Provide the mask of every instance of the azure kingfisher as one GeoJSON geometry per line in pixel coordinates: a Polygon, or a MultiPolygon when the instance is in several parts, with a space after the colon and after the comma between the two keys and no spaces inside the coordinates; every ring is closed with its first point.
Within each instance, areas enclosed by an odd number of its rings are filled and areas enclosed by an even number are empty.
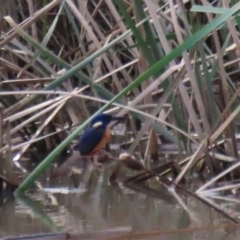
{"type": "Polygon", "coordinates": [[[110,129],[108,125],[111,121],[120,120],[124,118],[122,117],[114,117],[108,114],[101,113],[94,117],[90,123],[89,127],[87,128],[81,137],[78,144],[78,149],[81,155],[84,156],[93,156],[106,146],[109,141],[110,141],[111,135],[110,129]]]}

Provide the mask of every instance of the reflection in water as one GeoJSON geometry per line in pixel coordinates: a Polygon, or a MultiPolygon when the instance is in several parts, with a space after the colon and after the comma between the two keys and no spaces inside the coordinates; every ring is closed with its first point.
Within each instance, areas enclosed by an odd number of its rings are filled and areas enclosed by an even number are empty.
{"type": "MultiPolygon", "coordinates": [[[[64,231],[74,233],[82,233],[99,231],[103,231],[120,227],[131,228],[133,233],[183,229],[215,226],[230,223],[213,210],[193,198],[188,198],[181,196],[176,193],[172,194],[168,189],[156,182],[152,182],[147,185],[112,186],[108,184],[108,175],[106,171],[94,171],[87,187],[88,191],[76,192],[76,188],[61,193],[55,191],[40,191],[29,194],[28,197],[10,198],[5,202],[2,202],[2,206],[0,210],[0,237],[11,235],[41,233],[64,231]]],[[[191,239],[221,239],[220,236],[230,239],[234,239],[235,232],[231,231],[229,236],[227,229],[221,228],[220,229],[193,233],[189,232],[174,234],[168,234],[157,236],[143,236],[134,239],[182,239],[186,240],[191,239]]],[[[69,178],[66,185],[62,182],[57,185],[67,186],[76,184],[69,184],[69,178]]],[[[50,181],[47,187],[52,186],[50,181]]]]}

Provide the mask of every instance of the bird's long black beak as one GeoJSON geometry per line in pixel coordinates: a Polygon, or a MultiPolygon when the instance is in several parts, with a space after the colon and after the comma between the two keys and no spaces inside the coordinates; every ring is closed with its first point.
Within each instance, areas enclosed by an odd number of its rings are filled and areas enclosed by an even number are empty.
{"type": "Polygon", "coordinates": [[[112,117],[111,121],[115,121],[124,120],[127,118],[125,117],[112,117]]]}

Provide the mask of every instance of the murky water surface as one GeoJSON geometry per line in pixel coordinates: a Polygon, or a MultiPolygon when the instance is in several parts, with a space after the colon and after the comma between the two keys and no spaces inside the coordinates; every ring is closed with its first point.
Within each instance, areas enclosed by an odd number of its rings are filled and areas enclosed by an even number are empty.
{"type": "MultiPolygon", "coordinates": [[[[25,234],[32,234],[56,232],[84,233],[118,231],[122,232],[121,236],[125,234],[132,234],[131,239],[169,239],[173,240],[185,239],[240,239],[239,229],[230,227],[232,222],[219,213],[194,198],[171,191],[166,188],[162,185],[156,182],[129,186],[109,185],[108,178],[110,173],[106,171],[94,170],[90,179],[85,189],[79,190],[80,177],[74,177],[62,176],[50,181],[42,181],[42,185],[43,189],[29,193],[24,197],[18,198],[10,197],[6,195],[1,197],[0,218],[0,237],[13,236],[25,234]]],[[[221,205],[231,215],[238,217],[238,213],[240,205],[238,200],[228,199],[218,199],[216,203],[221,205]]]]}

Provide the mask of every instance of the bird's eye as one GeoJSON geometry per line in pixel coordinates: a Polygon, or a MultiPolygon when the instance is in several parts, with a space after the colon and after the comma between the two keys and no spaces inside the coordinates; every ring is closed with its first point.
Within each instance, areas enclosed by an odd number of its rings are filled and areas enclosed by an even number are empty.
{"type": "Polygon", "coordinates": [[[92,128],[96,128],[102,125],[104,123],[100,122],[97,122],[93,124],[92,127],[92,128]]]}

